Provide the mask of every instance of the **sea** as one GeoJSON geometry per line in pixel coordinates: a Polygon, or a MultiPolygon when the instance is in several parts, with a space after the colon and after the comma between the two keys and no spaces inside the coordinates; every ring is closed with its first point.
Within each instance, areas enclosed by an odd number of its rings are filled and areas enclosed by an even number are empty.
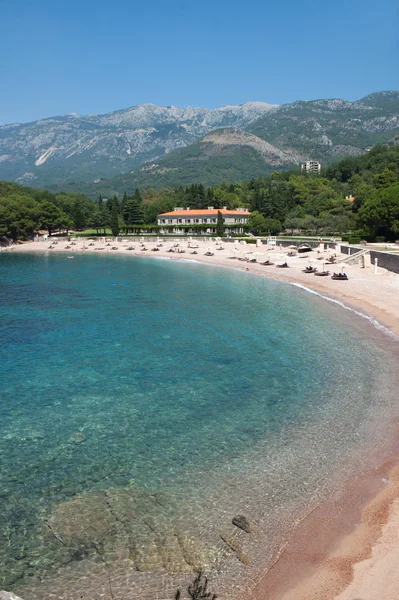
{"type": "Polygon", "coordinates": [[[27,600],[97,598],[173,599],[177,587],[186,585],[197,569],[204,569],[219,598],[231,598],[249,588],[264,569],[271,564],[297,522],[315,505],[339,493],[351,478],[390,454],[397,415],[397,341],[357,313],[295,286],[242,272],[193,262],[126,256],[1,253],[0,262],[0,589],[12,590],[27,600]]]}

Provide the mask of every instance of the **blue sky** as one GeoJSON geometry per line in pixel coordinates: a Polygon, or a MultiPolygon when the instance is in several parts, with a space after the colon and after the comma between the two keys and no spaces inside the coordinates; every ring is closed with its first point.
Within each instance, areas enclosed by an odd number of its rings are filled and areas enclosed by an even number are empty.
{"type": "Polygon", "coordinates": [[[341,97],[354,101],[370,92],[399,88],[398,0],[349,0],[268,2],[264,0],[231,1],[143,0],[79,0],[0,0],[1,45],[0,60],[0,123],[22,122],[75,112],[79,114],[102,113],[146,102],[164,105],[213,107],[259,100],[272,103],[286,103],[301,99],[341,97]]]}

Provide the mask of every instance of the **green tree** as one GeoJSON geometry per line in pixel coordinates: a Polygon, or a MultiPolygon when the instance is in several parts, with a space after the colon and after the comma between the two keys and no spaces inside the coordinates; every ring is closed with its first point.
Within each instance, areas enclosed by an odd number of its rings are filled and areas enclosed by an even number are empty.
{"type": "Polygon", "coordinates": [[[113,236],[116,237],[118,236],[120,230],[119,221],[119,217],[118,208],[116,204],[114,204],[112,208],[109,221],[109,225],[113,236]]]}
{"type": "Polygon", "coordinates": [[[358,222],[360,226],[364,228],[366,232],[372,236],[381,235],[390,238],[399,233],[399,183],[381,189],[371,198],[365,201],[358,211],[358,222]]]}
{"type": "Polygon", "coordinates": [[[281,223],[278,219],[268,218],[264,218],[264,230],[262,230],[270,235],[276,236],[280,234],[283,228],[281,223]]]}
{"type": "Polygon", "coordinates": [[[222,213],[219,210],[217,214],[217,219],[216,230],[217,236],[221,237],[224,235],[225,229],[224,221],[222,213]]]}
{"type": "Polygon", "coordinates": [[[253,211],[248,219],[248,223],[250,231],[255,235],[259,235],[266,232],[266,218],[257,211],[253,211]]]}
{"type": "Polygon", "coordinates": [[[83,204],[80,199],[76,198],[72,204],[71,216],[75,230],[82,230],[86,227],[87,223],[87,218],[85,213],[83,204]]]}
{"type": "Polygon", "coordinates": [[[33,236],[40,226],[40,203],[27,196],[12,194],[5,198],[0,198],[0,230],[2,234],[11,238],[15,242],[19,239],[26,239],[33,236]]]}
{"type": "Polygon", "coordinates": [[[46,201],[40,204],[40,226],[43,228],[48,230],[50,236],[54,230],[67,229],[72,227],[72,223],[68,216],[54,204],[50,202],[46,201]]]}

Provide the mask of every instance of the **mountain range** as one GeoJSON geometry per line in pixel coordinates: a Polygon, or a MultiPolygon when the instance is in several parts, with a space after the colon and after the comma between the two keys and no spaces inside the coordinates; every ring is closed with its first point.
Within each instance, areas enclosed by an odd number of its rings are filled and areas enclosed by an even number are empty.
{"type": "Polygon", "coordinates": [[[371,146],[381,143],[397,143],[399,131],[399,91],[387,91],[372,94],[354,102],[338,99],[303,101],[282,105],[252,102],[237,106],[225,106],[217,109],[162,107],[151,104],[140,105],[102,115],[79,116],[75,114],[25,123],[0,126],[0,178],[32,186],[85,192],[89,195],[117,193],[146,185],[169,186],[199,182],[209,185],[222,181],[237,181],[267,174],[274,170],[293,168],[305,159],[315,159],[327,164],[342,157],[362,154],[371,146]]]}

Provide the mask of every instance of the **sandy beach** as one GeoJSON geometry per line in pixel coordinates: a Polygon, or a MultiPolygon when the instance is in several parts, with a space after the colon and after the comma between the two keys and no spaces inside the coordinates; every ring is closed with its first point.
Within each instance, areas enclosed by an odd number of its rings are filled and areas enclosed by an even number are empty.
{"type": "MultiPolygon", "coordinates": [[[[343,497],[318,507],[301,522],[274,565],[258,582],[250,600],[396,600],[399,596],[399,579],[397,568],[399,557],[399,469],[396,459],[391,459],[371,472],[361,474],[348,488],[343,497]]],[[[379,268],[376,274],[373,266],[362,268],[357,265],[339,265],[344,256],[337,255],[337,264],[324,266],[332,272],[340,272],[344,266],[349,281],[336,281],[328,277],[317,277],[302,270],[310,264],[322,271],[324,262],[334,251],[312,251],[305,258],[302,254],[286,257],[289,250],[281,247],[270,248],[228,243],[219,245],[214,242],[193,239],[190,247],[186,240],[135,241],[120,238],[118,242],[74,240],[74,243],[61,241],[54,245],[48,241],[33,242],[1,249],[2,252],[32,252],[65,253],[72,259],[82,253],[121,254],[178,260],[194,260],[202,263],[236,269],[302,286],[327,298],[355,310],[377,326],[382,327],[395,336],[399,336],[399,275],[379,268]],[[290,268],[283,269],[276,266],[287,261],[290,268]],[[275,264],[267,266],[260,264],[267,260],[275,264]],[[238,260],[245,257],[256,262],[238,260]]]]}

